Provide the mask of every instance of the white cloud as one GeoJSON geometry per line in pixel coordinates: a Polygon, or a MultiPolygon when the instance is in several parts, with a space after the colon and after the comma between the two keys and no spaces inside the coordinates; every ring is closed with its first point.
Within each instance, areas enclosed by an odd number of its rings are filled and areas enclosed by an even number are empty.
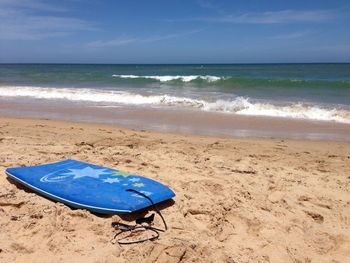
{"type": "Polygon", "coordinates": [[[204,30],[202,29],[195,29],[197,30],[193,30],[180,33],[175,33],[163,35],[153,36],[146,38],[140,39],[140,42],[146,42],[150,43],[151,42],[155,42],[165,40],[178,38],[183,37],[189,35],[195,34],[200,32],[204,30]]]}
{"type": "Polygon", "coordinates": [[[123,36],[108,40],[101,40],[90,42],[84,45],[87,48],[92,48],[94,49],[111,47],[118,46],[120,46],[133,43],[150,43],[171,39],[173,39],[190,35],[203,31],[202,29],[198,29],[200,30],[185,31],[187,32],[169,34],[146,37],[141,38],[139,37],[135,37],[123,36]]]}
{"type": "Polygon", "coordinates": [[[51,37],[59,37],[68,35],[79,31],[96,30],[95,26],[89,22],[81,19],[60,15],[44,15],[39,11],[64,12],[62,8],[47,4],[41,1],[17,0],[10,1],[8,0],[0,0],[0,39],[5,40],[36,40],[51,37]]]}
{"type": "Polygon", "coordinates": [[[105,41],[101,40],[90,42],[85,45],[86,48],[94,48],[92,49],[100,48],[104,48],[117,46],[129,44],[135,42],[139,40],[137,38],[125,37],[119,37],[111,40],[107,40],[105,41]]]}
{"type": "Polygon", "coordinates": [[[280,10],[278,11],[256,12],[237,13],[235,14],[217,16],[213,17],[198,17],[183,19],[167,19],[166,21],[170,22],[187,21],[196,21],[213,22],[222,23],[245,24],[275,24],[298,23],[302,22],[305,23],[311,23],[324,22],[334,20],[337,16],[334,10],[280,10]]]}
{"type": "Polygon", "coordinates": [[[307,11],[289,10],[282,10],[280,11],[273,11],[257,13],[246,13],[239,15],[232,15],[224,17],[220,20],[223,22],[241,23],[256,24],[273,24],[284,23],[307,22],[319,22],[328,21],[335,18],[335,14],[331,11],[323,10],[311,10],[307,11]]]}
{"type": "Polygon", "coordinates": [[[305,51],[310,52],[334,52],[345,55],[350,56],[350,45],[348,44],[331,44],[327,46],[323,45],[317,46],[315,46],[311,48],[305,48],[305,51]]]}
{"type": "Polygon", "coordinates": [[[197,0],[197,4],[202,8],[217,11],[215,12],[219,12],[222,13],[222,9],[217,5],[217,2],[213,3],[212,1],[204,0],[197,0]]]}
{"type": "Polygon", "coordinates": [[[1,9],[6,8],[15,8],[35,10],[45,11],[52,12],[62,12],[66,11],[66,9],[62,7],[55,5],[47,3],[41,0],[0,0],[0,5],[1,9]]]}
{"type": "Polygon", "coordinates": [[[293,32],[282,34],[277,35],[270,37],[273,39],[279,39],[283,40],[294,39],[305,37],[307,34],[308,36],[308,32],[304,31],[300,31],[302,32],[293,32]]]}

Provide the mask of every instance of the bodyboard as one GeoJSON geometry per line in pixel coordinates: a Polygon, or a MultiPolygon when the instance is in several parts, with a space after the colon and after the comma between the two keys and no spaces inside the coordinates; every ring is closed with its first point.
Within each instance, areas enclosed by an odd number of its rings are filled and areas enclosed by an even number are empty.
{"type": "Polygon", "coordinates": [[[160,202],[173,198],[175,195],[173,191],[164,185],[154,180],[144,177],[117,170],[75,160],[65,160],[59,162],[35,166],[10,168],[6,169],[6,174],[12,179],[28,187],[34,191],[48,198],[68,205],[72,207],[86,209],[95,213],[110,214],[117,214],[128,213],[143,209],[160,202]]]}

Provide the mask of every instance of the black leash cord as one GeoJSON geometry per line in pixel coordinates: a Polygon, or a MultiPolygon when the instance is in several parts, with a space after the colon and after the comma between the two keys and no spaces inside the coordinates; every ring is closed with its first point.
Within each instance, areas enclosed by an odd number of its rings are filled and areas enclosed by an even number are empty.
{"type": "Polygon", "coordinates": [[[125,191],[133,192],[140,195],[144,197],[150,201],[153,208],[156,212],[161,218],[163,222],[165,229],[166,231],[168,228],[166,222],[163,216],[158,208],[157,208],[152,199],[143,193],[133,189],[128,189],[125,191]]]}
{"type": "Polygon", "coordinates": [[[117,222],[112,222],[112,227],[121,231],[117,233],[116,233],[112,240],[111,241],[112,245],[117,243],[121,245],[133,244],[140,243],[147,241],[153,241],[159,238],[159,232],[157,231],[164,232],[168,229],[168,228],[165,220],[159,209],[156,206],[150,197],[136,190],[132,189],[128,189],[125,191],[133,192],[140,195],[144,197],[151,202],[152,207],[161,218],[163,222],[165,230],[161,229],[155,227],[142,225],[130,225],[117,222]],[[131,236],[132,232],[132,231],[137,230],[145,231],[149,230],[157,235],[145,239],[133,241],[123,241],[123,239],[126,239],[131,236]],[[124,238],[117,240],[115,239],[121,234],[126,232],[130,232],[130,235],[124,238]]]}
{"type": "MultiPolygon", "coordinates": [[[[159,234],[158,229],[152,227],[144,226],[134,226],[132,230],[121,230],[120,232],[116,233],[112,240],[111,241],[112,244],[116,244],[117,243],[121,245],[133,244],[140,243],[147,241],[153,241],[159,238],[159,234]],[[149,230],[157,235],[145,239],[133,241],[123,241],[123,239],[127,239],[130,236],[117,240],[116,239],[119,235],[128,231],[130,231],[137,230],[137,229],[149,230]]],[[[161,231],[163,231],[162,229],[161,231]]]]}

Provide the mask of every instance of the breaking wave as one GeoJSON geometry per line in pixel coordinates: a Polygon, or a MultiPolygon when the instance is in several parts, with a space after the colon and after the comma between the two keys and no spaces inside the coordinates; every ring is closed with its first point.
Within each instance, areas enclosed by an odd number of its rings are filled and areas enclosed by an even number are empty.
{"type": "Polygon", "coordinates": [[[144,95],[130,92],[110,90],[92,89],[56,88],[34,87],[2,86],[0,89],[0,97],[27,97],[39,99],[59,99],[71,101],[79,101],[101,103],[106,103],[112,105],[120,104],[129,105],[137,105],[166,106],[197,109],[204,111],[243,115],[279,117],[290,118],[340,122],[343,123],[350,123],[350,111],[342,109],[332,108],[328,108],[317,105],[307,105],[300,103],[289,104],[283,106],[265,102],[257,102],[245,97],[236,97],[231,100],[218,100],[214,101],[167,95],[144,95]]]}
{"type": "Polygon", "coordinates": [[[190,82],[196,80],[205,80],[209,82],[214,82],[222,79],[225,77],[221,77],[206,75],[205,76],[199,75],[192,75],[182,76],[180,75],[176,76],[172,75],[160,76],[148,76],[128,75],[119,75],[114,74],[112,77],[124,79],[147,79],[156,80],[162,82],[167,82],[176,80],[184,82],[190,82]]]}
{"type": "Polygon", "coordinates": [[[246,89],[259,88],[263,87],[283,89],[293,88],[322,89],[330,90],[329,89],[350,89],[350,82],[345,80],[315,80],[282,78],[271,79],[267,78],[242,77],[228,76],[200,75],[125,75],[113,74],[114,84],[120,82],[132,84],[136,86],[152,83],[156,83],[179,86],[180,87],[186,85],[192,85],[200,87],[204,87],[213,86],[228,89],[234,89],[238,87],[243,87],[246,89]]]}

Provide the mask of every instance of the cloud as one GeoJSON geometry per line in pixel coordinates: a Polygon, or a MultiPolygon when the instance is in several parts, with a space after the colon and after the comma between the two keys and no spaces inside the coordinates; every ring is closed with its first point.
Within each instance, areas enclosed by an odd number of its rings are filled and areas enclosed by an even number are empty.
{"type": "Polygon", "coordinates": [[[213,2],[206,0],[197,0],[197,3],[201,8],[206,9],[213,10],[218,12],[222,12],[222,10],[218,5],[217,7],[217,3],[214,4],[213,2]]]}
{"type": "Polygon", "coordinates": [[[0,6],[2,9],[6,8],[27,9],[39,11],[58,12],[63,12],[67,11],[65,8],[55,5],[47,3],[43,1],[37,0],[36,1],[30,0],[0,0],[0,6]]]}
{"type": "Polygon", "coordinates": [[[222,23],[245,24],[276,24],[299,23],[313,23],[324,22],[332,20],[336,18],[336,13],[332,10],[281,10],[277,11],[257,12],[249,12],[237,14],[224,15],[220,16],[212,17],[202,17],[183,19],[168,19],[167,22],[190,21],[198,21],[211,22],[222,23]]]}
{"type": "Polygon", "coordinates": [[[307,33],[309,32],[303,31],[299,32],[293,32],[282,34],[277,35],[270,37],[273,39],[278,39],[285,40],[292,39],[296,39],[304,37],[309,34],[307,33]]]}
{"type": "Polygon", "coordinates": [[[84,20],[72,17],[52,14],[53,15],[42,15],[42,11],[63,12],[64,9],[40,1],[18,0],[8,1],[10,0],[0,0],[0,19],[1,23],[0,32],[0,40],[37,40],[52,37],[60,37],[72,34],[79,31],[96,30],[95,26],[89,22],[84,20]]]}
{"type": "Polygon", "coordinates": [[[93,41],[88,43],[84,45],[86,48],[91,48],[95,49],[102,48],[112,47],[125,45],[133,43],[150,43],[171,39],[173,39],[190,35],[203,31],[203,29],[198,29],[196,30],[188,31],[180,33],[175,33],[162,35],[158,35],[147,37],[139,38],[141,37],[133,37],[125,36],[119,37],[109,40],[103,40],[93,41]]]}
{"type": "Polygon", "coordinates": [[[146,38],[140,39],[140,42],[148,42],[148,43],[160,41],[164,40],[173,39],[186,36],[189,35],[195,34],[201,32],[205,30],[203,29],[195,29],[197,30],[193,30],[180,33],[175,33],[163,35],[153,36],[146,38]]]}
{"type": "Polygon", "coordinates": [[[283,10],[281,11],[273,11],[258,13],[246,13],[239,15],[233,15],[222,18],[222,22],[242,23],[253,24],[275,24],[284,23],[307,22],[322,22],[331,20],[335,18],[335,14],[331,11],[319,10],[299,11],[295,10],[283,10]]]}
{"type": "Polygon", "coordinates": [[[325,46],[319,45],[321,46],[315,46],[311,48],[312,47],[303,49],[308,52],[335,52],[349,56],[350,56],[350,45],[348,44],[333,44],[325,46]]]}
{"type": "Polygon", "coordinates": [[[103,41],[103,40],[94,41],[90,42],[85,45],[86,48],[91,48],[95,49],[100,48],[104,48],[117,46],[129,44],[135,42],[139,40],[137,38],[125,37],[120,37],[110,40],[103,41]]]}

